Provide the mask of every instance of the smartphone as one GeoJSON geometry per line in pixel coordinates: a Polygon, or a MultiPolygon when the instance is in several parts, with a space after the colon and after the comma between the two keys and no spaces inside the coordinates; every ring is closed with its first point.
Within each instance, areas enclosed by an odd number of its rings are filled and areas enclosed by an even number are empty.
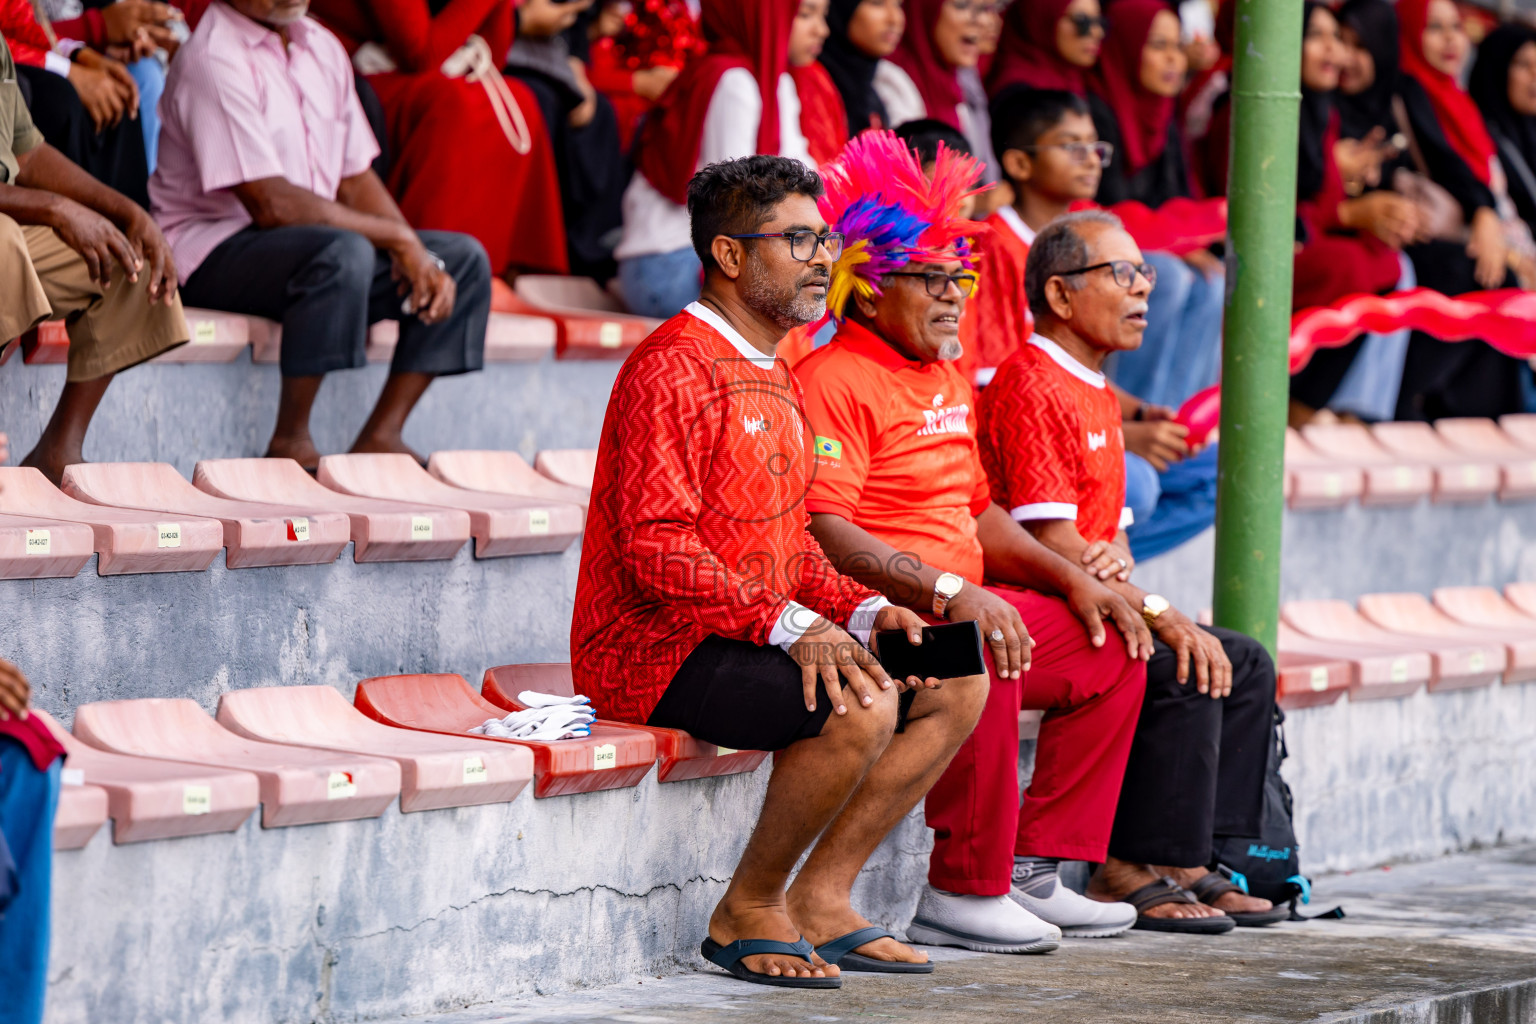
{"type": "Polygon", "coordinates": [[[874,651],[880,663],[893,678],[905,679],[909,677],[949,679],[986,673],[981,634],[975,620],[926,626],[922,629],[922,645],[912,645],[905,630],[885,630],[875,633],[874,651]]]}

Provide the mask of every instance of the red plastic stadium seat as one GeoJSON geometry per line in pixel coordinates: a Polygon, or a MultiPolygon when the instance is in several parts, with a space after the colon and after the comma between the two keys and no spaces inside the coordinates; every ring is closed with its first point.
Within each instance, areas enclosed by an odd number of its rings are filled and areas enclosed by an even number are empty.
{"type": "Polygon", "coordinates": [[[580,504],[585,510],[590,498],[590,490],[558,483],[538,472],[516,452],[496,450],[435,451],[429,458],[428,470],[434,477],[456,488],[523,497],[549,499],[580,504]]]}
{"type": "MultiPolygon", "coordinates": [[[[654,737],[659,755],[658,782],[667,782],[726,775],[755,770],[767,756],[766,752],[733,750],[698,740],[682,730],[631,725],[600,720],[605,725],[628,729],[642,729],[654,737]]],[[[482,697],[506,712],[525,710],[515,697],[524,690],[568,696],[575,695],[569,663],[539,664],[509,665],[488,669],[483,680],[482,697]]]]}
{"type": "Polygon", "coordinates": [[[1430,655],[1432,669],[1428,685],[1431,691],[1485,686],[1495,681],[1507,666],[1507,654],[1499,645],[1429,637],[1411,637],[1388,631],[1365,619],[1347,602],[1339,600],[1288,601],[1282,608],[1282,617],[1291,627],[1315,637],[1400,653],[1425,652],[1430,655]]]}
{"type": "Polygon", "coordinates": [[[401,810],[405,812],[513,801],[533,778],[533,756],[525,749],[470,737],[453,738],[386,726],[363,715],[336,690],[324,685],[244,689],[227,692],[221,697],[216,720],[228,730],[251,739],[382,757],[398,762],[402,771],[401,810]]]}
{"type": "MultiPolygon", "coordinates": [[[[490,739],[486,742],[509,743],[528,748],[534,755],[535,796],[544,797],[636,786],[658,758],[655,738],[645,731],[603,723],[594,723],[589,737],[551,742],[490,739]]],[[[398,727],[467,738],[469,730],[492,718],[503,718],[507,713],[475,693],[461,676],[451,674],[380,676],[359,682],[354,703],[368,717],[398,727]]]]}
{"type": "Polygon", "coordinates": [[[1288,428],[1286,434],[1284,461],[1288,506],[1294,509],[1311,509],[1340,507],[1360,498],[1364,490],[1364,474],[1358,467],[1341,463],[1320,454],[1306,442],[1298,431],[1288,428]]]}
{"type": "Polygon", "coordinates": [[[35,709],[31,712],[46,722],[67,751],[66,767],[82,772],[85,784],[101,788],[107,795],[109,816],[114,820],[114,842],[118,844],[237,830],[260,804],[258,778],[250,773],[105,752],[79,741],[44,712],[35,709]]]}
{"type": "Polygon", "coordinates": [[[420,502],[437,507],[458,509],[468,514],[477,558],[564,551],[581,533],[583,522],[581,505],[544,499],[523,498],[468,491],[449,486],[432,476],[408,454],[348,454],[322,456],[317,479],[325,486],[345,494],[407,503],[420,502]]]}
{"type": "Polygon", "coordinates": [[[78,501],[56,488],[38,470],[26,467],[0,467],[0,512],[23,516],[38,516],[88,525],[92,530],[99,575],[206,570],[223,547],[223,526],[217,520],[181,515],[105,507],[78,501]]]}
{"type": "Polygon", "coordinates": [[[1423,651],[1406,653],[1362,645],[1321,639],[1303,634],[1289,627],[1282,620],[1278,628],[1278,651],[1283,659],[1287,655],[1310,658],[1316,661],[1342,661],[1350,666],[1349,690],[1351,701],[1393,698],[1414,693],[1426,685],[1432,673],[1431,657],[1423,651]]]}
{"type": "Polygon", "coordinates": [[[190,334],[188,342],[154,358],[152,362],[181,363],[222,363],[235,361],[250,344],[250,318],[238,314],[193,308],[183,308],[190,334]]]}
{"type": "Polygon", "coordinates": [[[1484,500],[1498,492],[1500,477],[1498,466],[1492,462],[1477,459],[1448,445],[1430,424],[1418,422],[1382,422],[1370,428],[1374,437],[1384,448],[1405,461],[1435,467],[1435,500],[1442,502],[1472,502],[1484,500]]]}
{"type": "Polygon", "coordinates": [[[469,514],[459,510],[376,500],[341,494],[319,484],[295,461],[288,459],[248,458],[199,461],[194,470],[194,485],[203,491],[224,498],[283,506],[301,515],[310,509],[344,513],[350,520],[355,562],[450,560],[470,538],[469,514]]]}
{"type": "Polygon", "coordinates": [[[1355,671],[1350,662],[1344,659],[1280,650],[1277,659],[1277,701],[1283,709],[1293,709],[1332,704],[1352,688],[1355,671]]]}
{"type": "Polygon", "coordinates": [[[660,325],[661,321],[624,312],[618,301],[589,278],[526,274],[519,276],[515,285],[515,297],[509,305],[513,312],[550,318],[557,327],[556,356],[563,359],[597,359],[622,358],[660,325]]]}
{"type": "Polygon", "coordinates": [[[250,740],[224,729],[190,699],[156,698],[89,703],[77,708],[74,726],[76,736],[90,745],[116,753],[252,772],[259,779],[264,828],[378,817],[400,794],[401,772],[396,761],[250,740]]]}
{"type": "Polygon", "coordinates": [[[1434,493],[1434,472],[1427,466],[1405,462],[1382,447],[1362,424],[1335,424],[1310,424],[1303,428],[1303,438],[1319,454],[1342,464],[1360,467],[1364,474],[1365,486],[1360,501],[1366,505],[1411,504],[1434,493]]]}
{"type": "Polygon", "coordinates": [[[1436,421],[1434,428],[1447,445],[1474,458],[1497,465],[1500,473],[1499,497],[1504,500],[1516,500],[1536,497],[1536,453],[1517,445],[1493,420],[1477,418],[1449,418],[1436,421]]]}
{"type": "Polygon", "coordinates": [[[1442,613],[1425,597],[1415,592],[1364,595],[1359,602],[1360,613],[1368,620],[1390,631],[1412,637],[1436,637],[1484,647],[1490,665],[1494,660],[1496,651],[1502,650],[1505,656],[1504,683],[1509,684],[1536,680],[1536,637],[1513,634],[1498,629],[1465,625],[1442,613]]]}
{"type": "Polygon", "coordinates": [[[1432,593],[1435,607],[1454,620],[1469,625],[1493,629],[1519,636],[1536,635],[1536,618],[1518,608],[1492,587],[1471,586],[1439,588],[1432,593]]]}
{"type": "Polygon", "coordinates": [[[66,468],[62,489],[73,498],[103,506],[140,509],[175,515],[195,515],[221,521],[228,568],[282,565],[333,563],[350,540],[350,521],[343,513],[309,510],[298,516],[286,507],[219,498],[197,489],[167,463],[84,463],[66,468]]]}
{"type": "Polygon", "coordinates": [[[67,364],[69,341],[64,320],[48,320],[22,335],[20,339],[24,362],[29,365],[38,364],[67,364]]]}
{"type": "Polygon", "coordinates": [[[94,537],[91,528],[84,524],[36,516],[0,513],[0,579],[75,577],[94,552],[94,537]]]}
{"type": "Polygon", "coordinates": [[[590,493],[595,475],[597,449],[558,449],[539,452],[535,460],[535,469],[541,474],[557,482],[586,490],[590,493]]]}
{"type": "Polygon", "coordinates": [[[67,767],[60,787],[59,798],[54,820],[53,850],[74,850],[86,846],[107,819],[109,803],[106,791],[100,787],[83,783],[77,770],[67,767]]]}

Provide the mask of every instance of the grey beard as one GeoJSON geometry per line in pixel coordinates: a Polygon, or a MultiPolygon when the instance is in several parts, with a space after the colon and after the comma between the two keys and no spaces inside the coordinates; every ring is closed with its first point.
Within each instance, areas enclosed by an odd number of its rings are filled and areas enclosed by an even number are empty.
{"type": "Polygon", "coordinates": [[[951,340],[941,343],[937,354],[940,361],[954,361],[959,359],[963,353],[963,348],[959,340],[951,340]]]}
{"type": "MultiPolygon", "coordinates": [[[[818,298],[809,297],[799,286],[798,280],[792,291],[777,290],[771,278],[767,273],[753,273],[742,289],[743,302],[784,330],[791,330],[820,320],[826,313],[825,292],[818,298]]],[[[763,263],[754,254],[748,253],[749,270],[764,271],[763,263]]]]}

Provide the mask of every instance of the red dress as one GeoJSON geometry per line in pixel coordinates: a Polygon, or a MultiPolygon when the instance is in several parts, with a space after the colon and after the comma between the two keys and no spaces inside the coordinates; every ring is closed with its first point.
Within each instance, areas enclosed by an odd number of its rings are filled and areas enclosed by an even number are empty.
{"type": "Polygon", "coordinates": [[[350,53],[369,41],[384,46],[400,70],[368,76],[387,113],[391,169],[388,184],[408,221],[418,229],[459,231],[476,237],[486,248],[493,272],[499,276],[511,270],[567,274],[568,262],[561,196],[554,157],[536,98],[519,80],[503,76],[528,125],[533,147],[527,154],[518,154],[506,139],[482,85],[441,75],[440,65],[474,33],[486,40],[493,54],[506,54],[512,39],[512,0],[452,0],[436,15],[430,14],[426,0],[317,0],[313,14],[340,37],[350,53]]]}

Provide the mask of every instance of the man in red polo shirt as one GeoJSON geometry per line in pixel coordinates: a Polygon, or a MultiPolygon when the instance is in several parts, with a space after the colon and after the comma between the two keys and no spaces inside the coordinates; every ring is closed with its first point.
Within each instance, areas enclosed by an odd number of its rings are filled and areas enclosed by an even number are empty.
{"type": "Polygon", "coordinates": [[[808,531],[804,501],[813,458],[797,383],[774,351],[787,329],[822,318],[831,265],[842,247],[817,210],[821,180],[796,160],[755,156],[711,165],[695,176],[688,191],[694,246],[707,272],[701,298],[659,328],[625,361],[605,415],[575,601],[571,648],[574,681],[604,718],[683,729],[705,741],[736,748],[780,751],[759,820],[726,893],[712,914],[702,954],[745,981],[796,987],[837,987],[840,968],[924,974],[934,969],[922,955],[855,913],[850,886],[876,846],[924,795],[972,729],[985,699],[986,677],[892,681],[866,647],[872,630],[898,629],[920,643],[922,620],[834,570],[808,531]],[[786,894],[790,872],[814,841],[815,846],[786,894]]]}

